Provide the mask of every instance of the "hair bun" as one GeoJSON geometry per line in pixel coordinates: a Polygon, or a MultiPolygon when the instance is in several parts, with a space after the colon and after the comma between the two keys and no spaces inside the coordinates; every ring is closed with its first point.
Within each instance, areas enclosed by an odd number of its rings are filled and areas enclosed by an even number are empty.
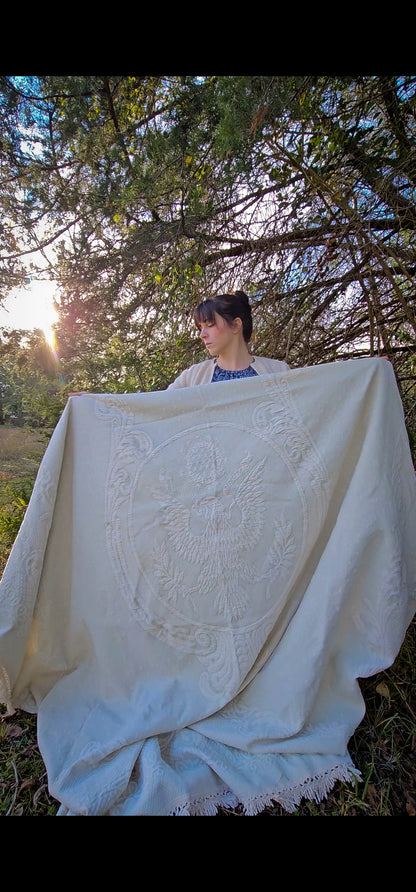
{"type": "Polygon", "coordinates": [[[247,294],[245,292],[241,291],[235,291],[234,294],[237,298],[239,298],[241,302],[246,302],[249,306],[249,298],[247,294]]]}

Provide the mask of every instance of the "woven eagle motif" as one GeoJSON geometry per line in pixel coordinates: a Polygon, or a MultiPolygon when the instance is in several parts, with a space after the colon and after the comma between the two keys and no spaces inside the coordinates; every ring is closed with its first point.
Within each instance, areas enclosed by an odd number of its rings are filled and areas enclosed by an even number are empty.
{"type": "Polygon", "coordinates": [[[177,563],[188,562],[201,568],[196,584],[182,593],[192,602],[213,595],[215,612],[229,619],[240,619],[245,613],[249,595],[245,582],[251,575],[247,555],[260,541],[264,528],[265,506],[263,473],[265,460],[255,461],[247,454],[237,469],[227,473],[224,452],[210,441],[198,441],[188,454],[179,490],[173,478],[165,479],[152,493],[162,506],[162,521],[165,529],[164,566],[167,566],[166,551],[170,556],[172,578],[177,578],[177,563]],[[197,466],[204,483],[204,495],[199,498],[196,483],[197,466]]]}

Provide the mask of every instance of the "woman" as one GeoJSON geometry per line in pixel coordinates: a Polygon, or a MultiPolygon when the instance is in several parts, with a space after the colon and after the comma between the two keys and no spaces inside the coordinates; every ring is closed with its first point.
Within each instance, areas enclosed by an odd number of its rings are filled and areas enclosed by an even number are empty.
{"type": "Polygon", "coordinates": [[[248,346],[252,333],[252,315],[248,297],[243,291],[237,291],[233,293],[222,294],[204,301],[198,305],[194,313],[194,320],[203,341],[212,358],[193,365],[184,371],[169,385],[168,389],[272,373],[289,370],[289,366],[283,361],[251,355],[248,346]]]}

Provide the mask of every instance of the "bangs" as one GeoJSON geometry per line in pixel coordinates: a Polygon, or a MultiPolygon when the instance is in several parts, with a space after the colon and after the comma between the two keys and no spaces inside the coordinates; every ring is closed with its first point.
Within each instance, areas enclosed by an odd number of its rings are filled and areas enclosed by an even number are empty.
{"type": "Polygon", "coordinates": [[[215,300],[209,299],[204,301],[197,306],[194,312],[194,321],[197,328],[200,329],[204,323],[215,324],[215,312],[216,314],[215,300]]]}

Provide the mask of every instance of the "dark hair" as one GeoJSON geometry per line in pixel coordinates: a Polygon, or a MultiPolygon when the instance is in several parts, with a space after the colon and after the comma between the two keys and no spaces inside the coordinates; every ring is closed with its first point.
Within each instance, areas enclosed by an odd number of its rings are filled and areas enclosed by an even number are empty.
{"type": "Polygon", "coordinates": [[[198,305],[194,312],[194,321],[199,330],[204,322],[215,323],[215,313],[217,313],[225,319],[229,325],[237,318],[242,319],[242,328],[244,340],[248,343],[252,334],[252,315],[248,297],[243,291],[237,291],[233,293],[221,294],[209,299],[205,300],[198,305]]]}

